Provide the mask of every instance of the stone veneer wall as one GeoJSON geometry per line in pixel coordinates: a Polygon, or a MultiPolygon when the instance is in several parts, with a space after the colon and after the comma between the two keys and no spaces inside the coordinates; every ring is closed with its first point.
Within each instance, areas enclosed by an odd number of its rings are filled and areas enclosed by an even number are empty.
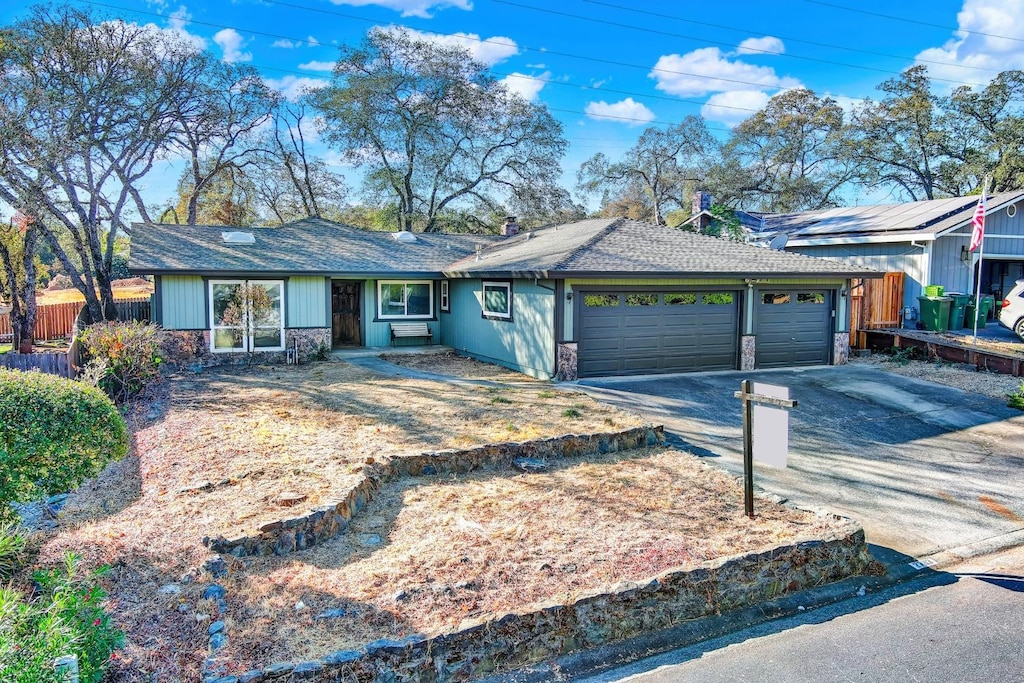
{"type": "Polygon", "coordinates": [[[850,336],[849,332],[838,332],[834,334],[833,353],[833,365],[840,365],[848,363],[850,356],[850,336]]]}
{"type": "Polygon", "coordinates": [[[752,335],[746,335],[741,337],[741,347],[740,370],[747,371],[755,369],[755,358],[756,338],[752,335]]]}
{"type": "MultiPolygon", "coordinates": [[[[179,352],[171,354],[170,362],[185,366],[200,364],[205,367],[245,364],[249,362],[249,354],[244,352],[234,353],[213,353],[210,348],[210,330],[165,330],[164,334],[171,338],[167,346],[174,347],[179,352]]],[[[317,358],[322,348],[330,352],[332,340],[332,332],[330,328],[306,328],[294,329],[286,328],[285,332],[286,350],[298,346],[298,363],[306,362],[317,358]]],[[[285,363],[287,359],[287,351],[256,352],[255,363],[285,363]]]]}
{"type": "Polygon", "coordinates": [[[337,651],[312,662],[282,662],[235,676],[222,675],[229,662],[218,656],[223,640],[211,644],[211,656],[204,664],[204,680],[225,683],[259,683],[276,680],[385,682],[396,683],[462,681],[474,677],[503,672],[575,651],[668,628],[696,618],[746,607],[784,594],[840,580],[862,572],[870,561],[862,529],[849,519],[823,539],[780,546],[767,551],[707,561],[692,569],[670,569],[640,583],[626,582],[572,596],[568,601],[537,604],[515,613],[487,615],[431,635],[415,634],[399,640],[379,639],[358,650],[337,651]]]}
{"type": "Polygon", "coordinates": [[[398,477],[442,474],[465,473],[487,466],[510,467],[514,458],[573,458],[590,454],[614,452],[655,445],[665,441],[663,426],[644,426],[619,432],[582,435],[568,435],[524,442],[489,444],[467,449],[450,449],[395,457],[385,463],[376,463],[364,466],[364,478],[342,498],[314,508],[310,514],[263,524],[255,535],[205,537],[202,542],[214,552],[227,553],[240,557],[255,555],[283,555],[317,545],[344,532],[353,517],[362,510],[384,484],[398,477]]]}
{"type": "Polygon", "coordinates": [[[559,343],[557,350],[557,366],[555,379],[561,381],[573,381],[578,379],[578,347],[577,343],[559,343]]]}

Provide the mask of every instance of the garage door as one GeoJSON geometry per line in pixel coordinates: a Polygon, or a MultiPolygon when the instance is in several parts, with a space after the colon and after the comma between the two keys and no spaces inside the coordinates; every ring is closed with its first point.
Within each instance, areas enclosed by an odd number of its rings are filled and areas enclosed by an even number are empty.
{"type": "Polygon", "coordinates": [[[755,367],[760,368],[828,364],[831,356],[832,330],[833,291],[822,289],[802,289],[798,290],[761,290],[757,291],[755,325],[755,367]]]}
{"type": "Polygon", "coordinates": [[[720,369],[736,369],[739,296],[737,292],[658,292],[648,291],[620,292],[587,292],[579,293],[577,336],[578,346],[578,372],[580,377],[665,373],[720,369]]]}

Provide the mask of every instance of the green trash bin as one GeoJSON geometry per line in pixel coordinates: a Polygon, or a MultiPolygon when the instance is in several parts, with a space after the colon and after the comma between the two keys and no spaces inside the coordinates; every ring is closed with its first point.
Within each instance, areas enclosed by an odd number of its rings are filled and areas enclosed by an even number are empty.
{"type": "Polygon", "coordinates": [[[950,309],[953,299],[948,297],[936,297],[918,296],[921,313],[921,321],[925,330],[932,331],[943,331],[947,329],[949,322],[950,309]]]}
{"type": "Polygon", "coordinates": [[[947,330],[959,330],[964,326],[965,316],[965,310],[971,298],[968,294],[949,293],[945,296],[953,300],[950,306],[950,312],[947,330]]]}
{"type": "Polygon", "coordinates": [[[995,300],[993,295],[987,295],[982,298],[979,326],[983,323],[986,323],[988,319],[988,315],[995,305],[995,300]]]}
{"type": "Polygon", "coordinates": [[[993,296],[989,295],[981,298],[980,307],[972,296],[970,303],[966,306],[964,327],[968,329],[973,329],[975,322],[974,315],[978,316],[977,324],[979,329],[985,328],[989,311],[994,307],[995,301],[993,296]]]}

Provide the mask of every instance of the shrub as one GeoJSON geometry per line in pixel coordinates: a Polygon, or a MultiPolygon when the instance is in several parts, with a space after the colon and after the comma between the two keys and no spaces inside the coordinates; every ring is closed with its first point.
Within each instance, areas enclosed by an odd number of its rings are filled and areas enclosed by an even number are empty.
{"type": "Polygon", "coordinates": [[[123,643],[123,634],[110,624],[109,616],[102,606],[106,594],[96,582],[106,568],[90,573],[83,572],[80,559],[69,553],[62,568],[36,572],[33,577],[38,588],[33,598],[27,598],[11,585],[0,586],[0,648],[0,669],[4,674],[4,680],[21,681],[61,681],[52,663],[59,657],[72,654],[78,656],[79,680],[94,683],[100,681],[111,659],[111,653],[123,643]]]}
{"type": "Polygon", "coordinates": [[[79,336],[87,360],[86,375],[97,379],[98,384],[116,403],[122,403],[143,390],[148,383],[158,377],[161,359],[158,353],[160,342],[160,332],[157,326],[139,322],[102,322],[88,327],[79,336]]]}
{"type": "Polygon", "coordinates": [[[71,490],[86,478],[96,475],[108,462],[125,456],[128,448],[128,434],[124,420],[109,399],[99,389],[55,376],[34,372],[0,370],[0,519],[14,517],[8,503],[34,499],[49,493],[71,490]]]}
{"type": "Polygon", "coordinates": [[[1008,399],[1007,406],[1014,408],[1021,410],[1024,410],[1024,381],[1022,381],[1016,390],[1008,395],[1008,399]]]}

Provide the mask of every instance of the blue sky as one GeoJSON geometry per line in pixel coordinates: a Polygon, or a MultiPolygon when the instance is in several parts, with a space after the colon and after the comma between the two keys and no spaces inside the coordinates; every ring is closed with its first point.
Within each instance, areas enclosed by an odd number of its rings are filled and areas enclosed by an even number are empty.
{"type": "MultiPolygon", "coordinates": [[[[691,114],[703,115],[720,136],[783,89],[803,86],[835,97],[845,105],[876,94],[877,84],[918,62],[927,63],[940,88],[987,82],[1001,70],[1024,67],[1024,0],[780,0],[776,2],[705,1],[551,0],[235,0],[179,2],[175,0],[106,0],[89,4],[103,14],[185,33],[227,60],[249,63],[260,69],[271,84],[289,94],[327,81],[340,43],[356,43],[372,26],[403,26],[440,40],[460,42],[527,97],[543,102],[563,124],[571,148],[563,163],[568,186],[581,162],[601,150],[613,157],[627,149],[647,126],[672,124],[691,114]]],[[[22,13],[28,3],[5,3],[0,17],[6,24],[22,13]]]]}

